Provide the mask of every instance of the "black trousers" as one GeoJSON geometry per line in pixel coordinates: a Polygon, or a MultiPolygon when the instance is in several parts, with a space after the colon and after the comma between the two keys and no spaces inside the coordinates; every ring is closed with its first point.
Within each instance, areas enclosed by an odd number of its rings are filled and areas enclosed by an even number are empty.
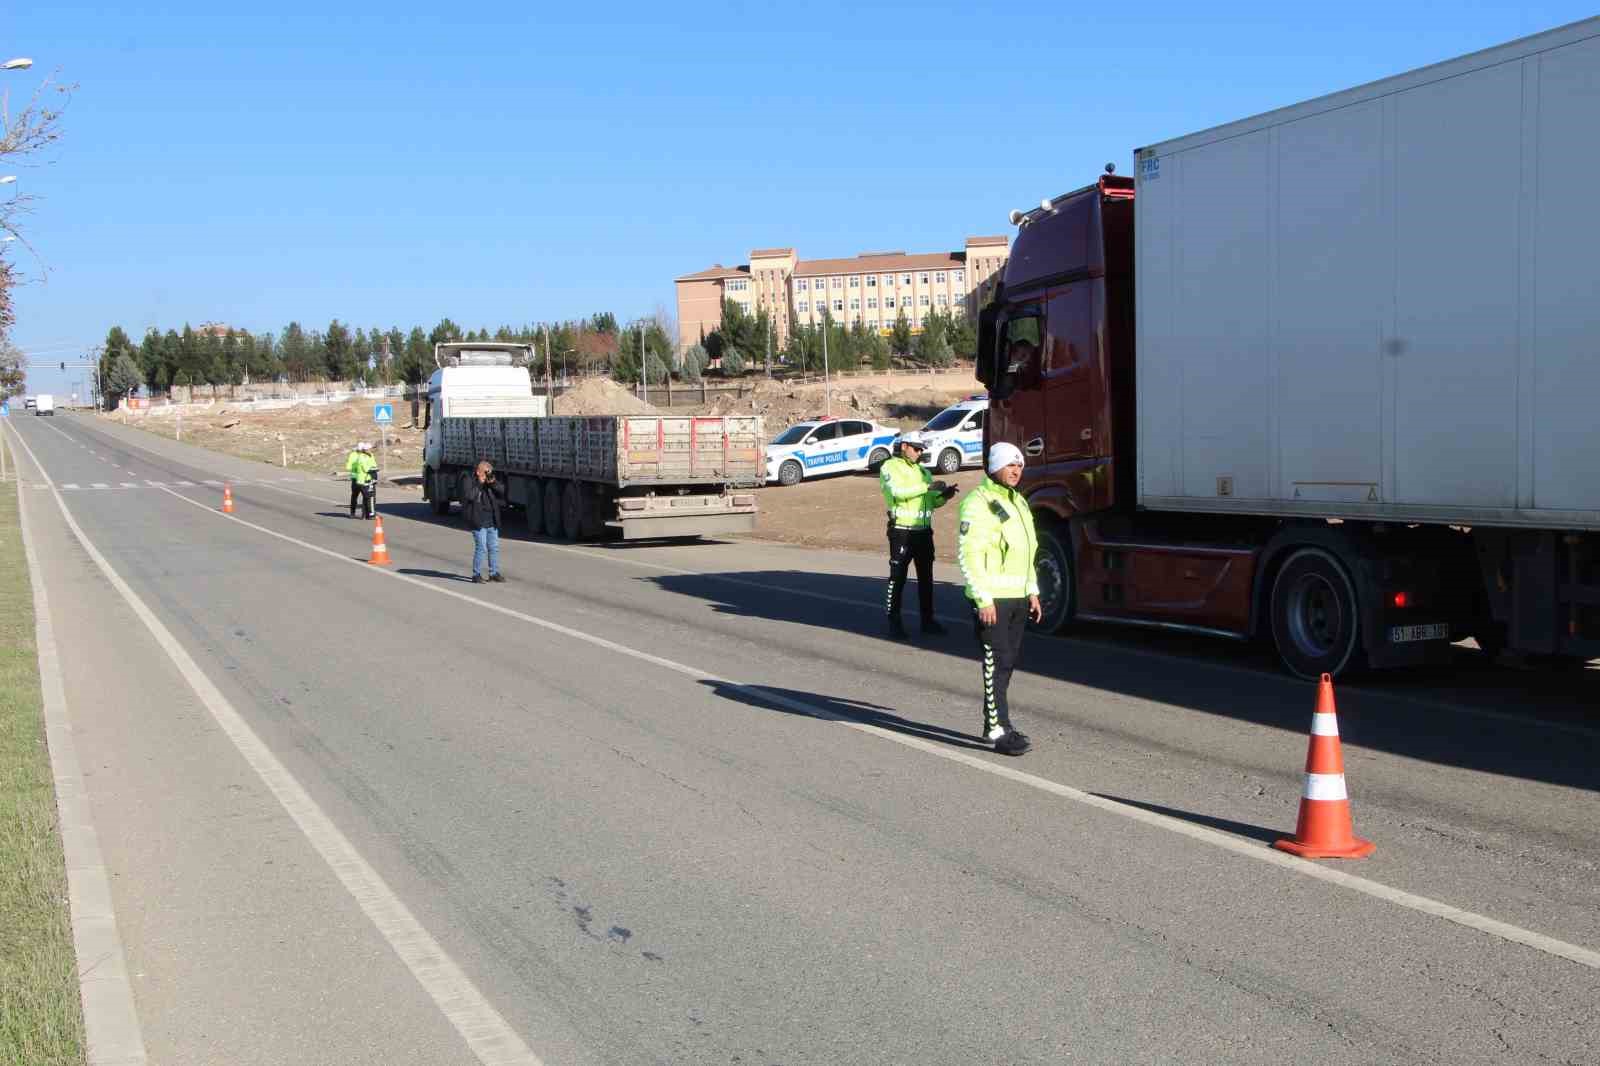
{"type": "Polygon", "coordinates": [[[974,607],[974,629],[982,654],[983,692],[983,733],[986,737],[996,728],[1012,731],[1007,694],[1011,677],[1020,660],[1021,648],[1029,613],[1029,601],[1024,598],[995,600],[996,620],[992,626],[985,626],[979,621],[974,607]]]}
{"type": "Polygon", "coordinates": [[[934,557],[933,533],[931,528],[913,530],[900,529],[891,525],[888,529],[889,561],[889,578],[886,599],[887,616],[892,621],[900,619],[902,597],[910,565],[915,564],[921,621],[926,622],[934,620],[932,564],[934,557]]]}
{"type": "Polygon", "coordinates": [[[352,516],[356,513],[359,505],[364,505],[363,513],[365,517],[372,518],[371,494],[366,487],[352,479],[349,509],[352,516]]]}

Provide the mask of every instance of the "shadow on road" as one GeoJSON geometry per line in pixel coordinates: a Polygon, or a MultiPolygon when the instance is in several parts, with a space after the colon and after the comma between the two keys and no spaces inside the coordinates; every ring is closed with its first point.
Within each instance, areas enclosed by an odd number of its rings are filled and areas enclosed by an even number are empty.
{"type": "Polygon", "coordinates": [[[987,751],[991,748],[978,737],[939,726],[906,719],[879,705],[774,686],[734,685],[718,681],[700,681],[721,698],[783,713],[828,720],[851,721],[959,748],[987,751]],[[795,706],[796,702],[816,711],[795,706]]]}
{"type": "MultiPolygon", "coordinates": [[[[1600,669],[1540,675],[1496,667],[1464,648],[1458,666],[1373,676],[1339,687],[1341,733],[1347,742],[1422,761],[1600,792],[1600,669]],[[1460,714],[1457,705],[1482,713],[1460,714]]],[[[1106,626],[1075,628],[1069,640],[1029,634],[1020,672],[1305,735],[1315,698],[1315,686],[1291,681],[1275,671],[1270,654],[1258,647],[1202,638],[1163,639],[1163,635],[1106,626]]],[[[788,571],[748,571],[690,575],[666,574],[640,578],[666,590],[705,601],[710,610],[739,617],[760,618],[833,630],[856,640],[881,640],[882,578],[788,571]]],[[[975,654],[965,626],[952,626],[949,636],[916,640],[923,649],[968,658],[975,654]]],[[[936,607],[948,619],[967,613],[958,587],[939,586],[936,607]]],[[[837,701],[845,718],[867,721],[847,703],[837,701]]]]}
{"type": "Polygon", "coordinates": [[[411,576],[469,583],[473,583],[470,574],[455,573],[423,568],[403,568],[397,568],[395,572],[411,576]]]}
{"type": "Polygon", "coordinates": [[[1121,804],[1221,831],[1229,834],[1257,840],[1269,844],[1286,835],[1282,829],[1255,825],[1164,806],[1105,793],[1090,793],[1101,798],[1121,804]]]}

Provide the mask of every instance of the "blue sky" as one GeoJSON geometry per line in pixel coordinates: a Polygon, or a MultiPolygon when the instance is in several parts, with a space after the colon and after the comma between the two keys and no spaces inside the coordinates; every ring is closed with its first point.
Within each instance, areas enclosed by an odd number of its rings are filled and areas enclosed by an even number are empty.
{"type": "Polygon", "coordinates": [[[278,4],[252,12],[218,4],[17,3],[0,18],[0,58],[32,56],[32,71],[0,75],[14,109],[46,75],[76,84],[59,146],[7,188],[37,197],[24,223],[32,249],[8,253],[31,281],[18,289],[14,342],[50,368],[29,375],[33,391],[71,391],[54,363],[81,357],[116,323],[132,334],[212,320],[275,333],[290,320],[321,329],[335,316],[356,327],[430,325],[446,314],[467,327],[580,317],[610,309],[624,321],[673,303],[672,277],[717,263],[742,263],[750,248],[792,244],[808,259],[890,248],[923,251],[959,248],[966,234],[1007,233],[1006,211],[1091,181],[1108,160],[1130,174],[1133,148],[1572,22],[1596,13],[1578,3],[1445,3],[1016,5],[831,3],[613,4],[278,4]]]}

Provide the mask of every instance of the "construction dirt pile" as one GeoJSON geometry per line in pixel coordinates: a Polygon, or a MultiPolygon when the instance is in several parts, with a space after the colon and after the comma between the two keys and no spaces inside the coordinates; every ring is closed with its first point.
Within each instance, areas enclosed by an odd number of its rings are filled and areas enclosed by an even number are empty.
{"type": "MultiPolygon", "coordinates": [[[[379,427],[373,423],[373,400],[361,400],[338,404],[313,405],[303,404],[281,409],[257,410],[252,405],[221,402],[208,409],[153,408],[130,417],[130,425],[220,452],[296,470],[325,474],[342,472],[349,452],[360,439],[373,441],[375,456],[382,458],[379,427]]],[[[421,466],[422,431],[409,427],[410,403],[394,402],[395,423],[387,429],[387,464],[390,471],[412,470],[421,466]]],[[[120,420],[120,414],[103,416],[120,420]]]]}
{"type": "Polygon", "coordinates": [[[856,416],[903,428],[914,428],[961,397],[972,393],[974,387],[964,383],[906,388],[854,383],[845,379],[831,387],[831,405],[822,383],[794,385],[776,381],[760,381],[741,397],[723,394],[695,412],[713,415],[746,414],[754,413],[762,416],[764,432],[774,436],[793,423],[821,416],[829,410],[836,417],[856,416]]]}
{"type": "Polygon", "coordinates": [[[559,415],[601,415],[658,414],[657,409],[641,400],[625,387],[619,385],[609,378],[593,377],[585,379],[569,390],[558,395],[555,404],[555,413],[559,415]]]}

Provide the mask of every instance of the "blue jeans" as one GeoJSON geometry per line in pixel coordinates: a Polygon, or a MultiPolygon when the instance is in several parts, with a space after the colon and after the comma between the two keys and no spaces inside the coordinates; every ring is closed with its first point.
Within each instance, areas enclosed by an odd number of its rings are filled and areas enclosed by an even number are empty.
{"type": "Polygon", "coordinates": [[[485,556],[487,554],[490,577],[499,574],[499,531],[494,526],[472,530],[474,549],[472,572],[474,577],[482,576],[485,556]]]}

